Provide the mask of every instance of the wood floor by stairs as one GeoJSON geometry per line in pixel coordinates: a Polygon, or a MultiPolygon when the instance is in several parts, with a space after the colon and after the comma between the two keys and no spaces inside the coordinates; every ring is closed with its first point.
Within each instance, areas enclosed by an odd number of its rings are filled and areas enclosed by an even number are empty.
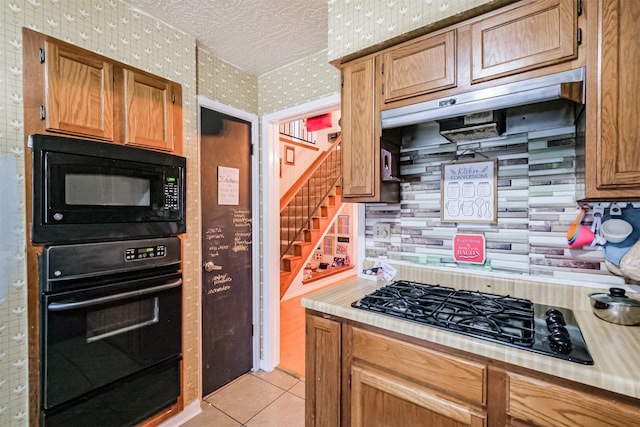
{"type": "Polygon", "coordinates": [[[280,273],[280,298],[284,296],[296,276],[305,265],[309,257],[318,245],[321,238],[339,211],[342,203],[340,186],[335,186],[331,193],[323,200],[320,207],[312,217],[311,223],[311,227],[304,230],[299,239],[295,241],[288,253],[281,258],[280,273]]]}

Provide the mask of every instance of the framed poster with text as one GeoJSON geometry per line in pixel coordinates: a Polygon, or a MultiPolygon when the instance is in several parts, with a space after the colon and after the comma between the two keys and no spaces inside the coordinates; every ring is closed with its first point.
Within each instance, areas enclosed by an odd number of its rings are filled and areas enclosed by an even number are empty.
{"type": "Polygon", "coordinates": [[[484,161],[447,164],[442,165],[441,192],[441,221],[446,222],[497,223],[497,160],[492,160],[484,161]]]}

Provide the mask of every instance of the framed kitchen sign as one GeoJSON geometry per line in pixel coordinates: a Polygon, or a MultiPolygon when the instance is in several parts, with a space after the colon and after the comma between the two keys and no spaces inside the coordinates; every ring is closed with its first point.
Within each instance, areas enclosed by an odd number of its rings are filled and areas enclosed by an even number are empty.
{"type": "Polygon", "coordinates": [[[446,222],[497,223],[497,160],[488,160],[484,161],[446,164],[442,165],[441,190],[441,221],[446,222]]]}

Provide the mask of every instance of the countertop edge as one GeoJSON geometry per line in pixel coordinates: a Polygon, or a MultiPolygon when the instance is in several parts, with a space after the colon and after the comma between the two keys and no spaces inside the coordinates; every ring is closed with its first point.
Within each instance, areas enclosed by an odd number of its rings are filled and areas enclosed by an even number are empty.
{"type": "MultiPolygon", "coordinates": [[[[565,299],[559,305],[571,309],[574,313],[594,361],[594,365],[585,365],[535,353],[448,331],[357,309],[350,306],[352,302],[382,286],[386,282],[375,282],[359,278],[306,296],[300,302],[304,308],[398,333],[516,366],[566,379],[634,398],[640,398],[640,371],[635,355],[640,355],[640,327],[632,327],[611,324],[597,318],[590,309],[585,309],[584,300],[575,305],[565,299]]],[[[566,295],[567,293],[588,299],[587,293],[594,292],[594,288],[584,288],[560,285],[553,286],[543,283],[538,285],[533,294],[541,293],[566,295]]],[[[551,294],[540,302],[547,303],[554,298],[551,294]]],[[[457,288],[463,288],[467,286],[450,285],[457,288]]],[[[425,280],[421,283],[434,283],[425,280]]]]}

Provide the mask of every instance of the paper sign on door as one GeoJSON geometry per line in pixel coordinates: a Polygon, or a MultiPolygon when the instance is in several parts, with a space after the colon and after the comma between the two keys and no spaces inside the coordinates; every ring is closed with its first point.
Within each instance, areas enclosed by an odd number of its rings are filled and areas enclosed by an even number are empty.
{"type": "Polygon", "coordinates": [[[218,205],[239,205],[239,169],[220,166],[218,166],[218,205]]]}

